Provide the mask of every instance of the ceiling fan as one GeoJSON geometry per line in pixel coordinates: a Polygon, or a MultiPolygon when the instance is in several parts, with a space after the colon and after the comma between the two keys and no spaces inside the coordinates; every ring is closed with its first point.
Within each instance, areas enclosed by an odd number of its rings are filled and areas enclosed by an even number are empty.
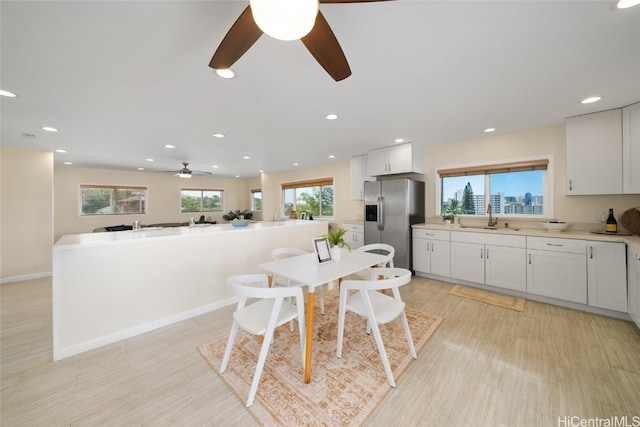
{"type": "Polygon", "coordinates": [[[327,21],[318,9],[318,3],[354,3],[384,1],[388,0],[249,0],[249,4],[232,26],[223,39],[208,65],[217,70],[230,68],[258,39],[264,33],[282,40],[293,40],[300,39],[317,61],[336,82],[351,76],[351,71],[343,51],[327,21]],[[292,16],[299,11],[301,15],[292,16]],[[288,29],[293,31],[287,34],[288,29]]]}
{"type": "Polygon", "coordinates": [[[182,162],[183,168],[178,171],[174,176],[178,176],[181,178],[191,178],[193,174],[194,175],[210,176],[213,174],[209,172],[205,172],[191,171],[188,167],[189,162],[182,162]]]}

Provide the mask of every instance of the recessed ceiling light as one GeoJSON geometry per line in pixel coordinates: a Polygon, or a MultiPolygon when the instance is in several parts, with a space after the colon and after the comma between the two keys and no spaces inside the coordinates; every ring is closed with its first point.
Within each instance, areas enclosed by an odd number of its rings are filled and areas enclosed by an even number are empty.
{"type": "Polygon", "coordinates": [[[144,159],[148,162],[152,162],[155,160],[152,158],[151,158],[144,159]]]}
{"type": "Polygon", "coordinates": [[[393,141],[396,143],[400,143],[404,142],[404,139],[402,138],[398,138],[393,141]]]}
{"type": "Polygon", "coordinates": [[[49,126],[45,126],[40,129],[47,131],[48,132],[58,132],[58,129],[57,129],[49,126]]]}
{"type": "Polygon", "coordinates": [[[240,176],[239,175],[235,175],[236,178],[240,178],[240,176]]]}
{"type": "Polygon", "coordinates": [[[637,5],[640,4],[640,0],[619,0],[617,4],[617,8],[622,9],[624,9],[632,7],[637,5]]]}
{"type": "Polygon", "coordinates": [[[67,161],[63,163],[66,165],[71,165],[74,163],[70,162],[67,161]]]}
{"type": "Polygon", "coordinates": [[[226,79],[231,79],[235,77],[235,73],[230,69],[216,69],[216,74],[220,77],[226,79]]]}
{"type": "Polygon", "coordinates": [[[172,149],[176,148],[176,146],[171,144],[165,144],[164,147],[168,149],[172,149]]]}
{"type": "Polygon", "coordinates": [[[333,159],[337,156],[333,155],[330,155],[328,157],[331,159],[333,159]]]}
{"type": "Polygon", "coordinates": [[[219,166],[217,165],[212,165],[213,168],[219,168],[219,166]]]}
{"type": "Polygon", "coordinates": [[[338,118],[338,115],[336,114],[329,114],[325,116],[326,118],[326,119],[330,120],[334,120],[338,118]]]}
{"type": "Polygon", "coordinates": [[[225,136],[224,134],[220,133],[215,133],[211,136],[218,138],[224,138],[225,136]]]}
{"type": "Polygon", "coordinates": [[[145,169],[141,167],[138,167],[137,170],[142,171],[145,169]]]}
{"type": "Polygon", "coordinates": [[[249,159],[252,157],[248,156],[243,156],[242,159],[249,159]]]}
{"type": "Polygon", "coordinates": [[[257,172],[261,173],[264,173],[264,170],[260,170],[257,172]]]}
{"type": "Polygon", "coordinates": [[[496,130],[496,128],[490,128],[492,127],[484,129],[484,132],[487,133],[495,132],[496,130]]]}
{"type": "Polygon", "coordinates": [[[602,98],[598,96],[594,96],[582,100],[581,103],[584,104],[588,104],[596,102],[602,99],[602,98]]]}
{"type": "Polygon", "coordinates": [[[299,166],[299,163],[294,163],[291,165],[295,166],[299,166]]]}
{"type": "Polygon", "coordinates": [[[13,93],[5,90],[0,90],[0,96],[10,97],[11,98],[15,98],[16,96],[17,95],[13,93]]]}
{"type": "Polygon", "coordinates": [[[67,151],[63,149],[56,149],[55,151],[58,153],[66,153],[67,151]]]}

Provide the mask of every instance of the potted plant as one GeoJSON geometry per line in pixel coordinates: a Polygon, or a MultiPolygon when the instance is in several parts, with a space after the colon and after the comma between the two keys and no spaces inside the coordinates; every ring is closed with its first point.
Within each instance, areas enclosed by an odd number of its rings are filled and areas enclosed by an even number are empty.
{"type": "Polygon", "coordinates": [[[230,210],[227,214],[223,215],[223,219],[230,222],[234,220],[235,219],[240,219],[240,217],[245,218],[243,219],[248,220],[252,219],[252,214],[250,211],[246,210],[240,211],[241,210],[236,210],[234,211],[230,210]]]}
{"type": "Polygon", "coordinates": [[[340,248],[346,247],[350,253],[351,249],[349,245],[344,239],[344,235],[346,234],[347,230],[341,227],[340,226],[337,230],[329,232],[321,237],[327,237],[327,238],[332,247],[332,256],[335,260],[339,260],[341,256],[340,248]]]}
{"type": "Polygon", "coordinates": [[[446,209],[442,215],[443,221],[444,219],[445,224],[450,224],[454,222],[457,215],[459,215],[462,211],[461,205],[459,200],[455,199],[449,199],[448,205],[446,209]]]}

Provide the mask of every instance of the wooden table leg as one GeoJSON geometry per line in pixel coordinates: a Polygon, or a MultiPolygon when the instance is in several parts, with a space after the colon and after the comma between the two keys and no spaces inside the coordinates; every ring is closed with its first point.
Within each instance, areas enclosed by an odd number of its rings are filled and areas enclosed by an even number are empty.
{"type": "Polygon", "coordinates": [[[313,327],[314,298],[315,294],[314,292],[308,292],[307,322],[306,326],[307,328],[306,334],[305,351],[305,360],[304,381],[305,385],[310,383],[312,345],[313,327]]]}
{"type": "Polygon", "coordinates": [[[268,285],[270,289],[272,286],[273,279],[273,275],[269,274],[268,277],[268,285]]]}

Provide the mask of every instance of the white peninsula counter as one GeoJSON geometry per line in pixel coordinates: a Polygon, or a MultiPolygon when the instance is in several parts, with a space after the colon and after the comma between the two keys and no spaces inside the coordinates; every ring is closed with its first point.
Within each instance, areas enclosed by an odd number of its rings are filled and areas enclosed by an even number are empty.
{"type": "Polygon", "coordinates": [[[265,273],[257,265],[270,260],[270,252],[277,247],[296,247],[312,251],[311,238],[328,233],[328,223],[321,221],[276,221],[251,223],[247,227],[235,228],[228,224],[129,231],[67,235],[60,238],[53,248],[53,346],[54,360],[58,360],[211,311],[236,302],[226,288],[227,277],[238,274],[265,273]]]}

